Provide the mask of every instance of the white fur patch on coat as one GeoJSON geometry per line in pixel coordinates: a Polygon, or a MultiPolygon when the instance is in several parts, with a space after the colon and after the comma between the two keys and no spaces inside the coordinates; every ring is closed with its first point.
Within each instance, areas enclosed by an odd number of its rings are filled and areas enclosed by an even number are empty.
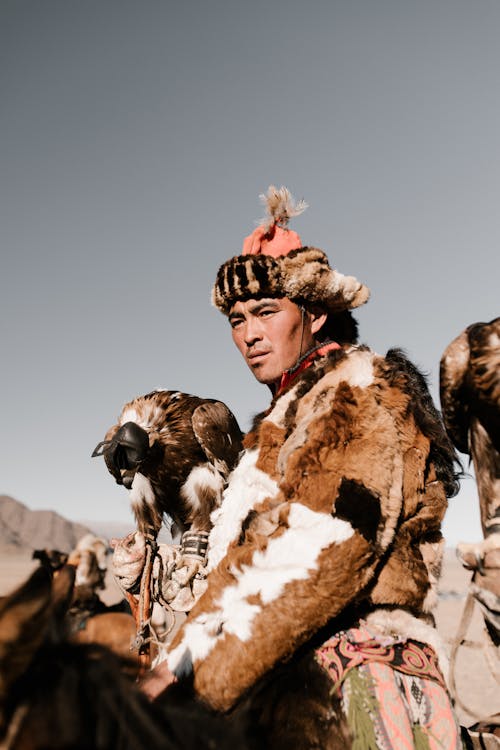
{"type": "Polygon", "coordinates": [[[218,640],[226,633],[235,635],[242,643],[252,638],[252,624],[261,607],[248,601],[249,597],[259,595],[263,604],[267,605],[279,598],[288,582],[306,580],[312,571],[318,569],[318,559],[323,549],[349,539],[354,533],[352,526],[346,521],[314,511],[299,503],[291,503],[288,518],[288,527],[283,534],[270,540],[264,551],[254,551],[251,564],[232,570],[236,583],[224,588],[216,603],[217,609],[209,614],[202,615],[185,627],[183,640],[168,657],[169,668],[175,670],[188,653],[193,662],[206,658],[218,640]]]}
{"type": "Polygon", "coordinates": [[[208,550],[207,571],[213,569],[225,555],[229,544],[239,536],[243,522],[251,509],[268,497],[274,497],[278,492],[278,484],[264,472],[256,468],[258,453],[256,449],[244,451],[237,466],[230,476],[229,484],[223,495],[222,505],[211,513],[213,527],[210,533],[208,550]]]}
{"type": "Polygon", "coordinates": [[[357,386],[363,388],[367,388],[373,383],[374,379],[373,361],[376,356],[373,351],[361,351],[353,347],[349,351],[349,356],[341,362],[338,371],[341,376],[340,382],[345,381],[352,387],[357,386]]]}
{"type": "Polygon", "coordinates": [[[238,601],[259,593],[263,603],[267,604],[280,596],[285,585],[290,581],[307,579],[311,570],[317,569],[319,556],[322,550],[333,544],[342,542],[350,538],[354,532],[353,527],[347,521],[314,511],[300,503],[291,503],[288,518],[288,527],[284,533],[270,540],[265,550],[254,552],[251,566],[244,566],[241,571],[232,571],[238,581],[237,585],[225,590],[221,600],[221,606],[225,610],[224,629],[237,635],[242,640],[248,639],[241,630],[239,620],[231,627],[231,609],[238,601]]]}
{"type": "Polygon", "coordinates": [[[286,412],[291,402],[297,398],[296,393],[298,385],[294,385],[290,390],[286,392],[277,400],[273,409],[266,417],[263,421],[272,423],[281,428],[284,426],[284,420],[286,412]]]}

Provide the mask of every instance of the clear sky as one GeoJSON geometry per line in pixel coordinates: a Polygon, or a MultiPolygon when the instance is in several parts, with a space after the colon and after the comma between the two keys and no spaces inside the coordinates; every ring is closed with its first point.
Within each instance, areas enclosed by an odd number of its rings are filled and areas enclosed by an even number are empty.
{"type": "MultiPolygon", "coordinates": [[[[255,383],[231,344],[227,321],[210,304],[210,290],[219,264],[239,251],[262,212],[257,196],[271,184],[286,185],[311,207],[292,223],[304,242],[326,250],[333,266],[364,281],[372,290],[372,300],[357,313],[362,340],[380,352],[400,345],[426,373],[437,400],[439,359],[446,345],[468,324],[497,317],[500,270],[500,3],[496,0],[265,0],[0,0],[0,84],[1,396],[0,493],[9,494],[34,509],[51,508],[72,519],[130,520],[127,492],[114,484],[102,461],[89,456],[126,401],[159,386],[225,400],[246,429],[253,414],[268,405],[267,389],[255,383]]],[[[481,538],[474,480],[469,478],[451,505],[444,525],[448,544],[481,538]]]]}

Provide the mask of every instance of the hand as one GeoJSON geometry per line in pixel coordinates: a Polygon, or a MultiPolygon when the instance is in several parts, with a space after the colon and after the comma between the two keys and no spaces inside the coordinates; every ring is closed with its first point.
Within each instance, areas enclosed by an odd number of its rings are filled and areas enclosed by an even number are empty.
{"type": "Polygon", "coordinates": [[[159,664],[153,669],[146,673],[138,682],[138,687],[150,700],[154,700],[161,693],[172,683],[177,681],[176,677],[169,669],[165,660],[159,664]]]}

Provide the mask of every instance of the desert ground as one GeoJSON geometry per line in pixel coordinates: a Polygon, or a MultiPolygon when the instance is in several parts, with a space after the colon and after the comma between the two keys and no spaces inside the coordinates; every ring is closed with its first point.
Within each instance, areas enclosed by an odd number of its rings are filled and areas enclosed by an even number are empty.
{"type": "MultiPolygon", "coordinates": [[[[458,694],[461,701],[468,708],[467,712],[458,705],[457,710],[461,723],[467,726],[479,719],[500,711],[500,690],[488,667],[485,657],[483,645],[485,640],[484,629],[479,611],[476,606],[467,637],[467,643],[459,649],[456,670],[456,681],[458,694]]],[[[450,645],[455,637],[463,609],[471,573],[463,569],[456,557],[453,549],[447,549],[440,584],[439,600],[436,613],[437,627],[443,638],[450,645]]],[[[31,559],[31,552],[0,547],[0,595],[6,594],[24,580],[37,563],[31,559]]],[[[107,586],[101,596],[109,605],[121,599],[121,593],[108,570],[107,586]]]]}

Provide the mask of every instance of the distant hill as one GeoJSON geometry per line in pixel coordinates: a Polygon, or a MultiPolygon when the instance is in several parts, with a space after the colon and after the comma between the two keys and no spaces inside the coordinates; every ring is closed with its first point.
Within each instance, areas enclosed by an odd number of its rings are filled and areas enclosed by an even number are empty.
{"type": "Polygon", "coordinates": [[[32,510],[20,502],[9,496],[0,495],[0,546],[15,549],[23,549],[50,548],[62,551],[69,552],[73,549],[80,538],[92,530],[88,527],[82,524],[70,521],[53,511],[47,510],[32,510]]]}
{"type": "MultiPolygon", "coordinates": [[[[130,533],[136,530],[136,525],[134,521],[124,522],[89,520],[84,519],[80,522],[88,526],[92,531],[95,534],[109,540],[113,538],[122,538],[126,536],[130,533]]],[[[169,524],[165,523],[158,535],[158,542],[172,544],[172,539],[169,524]]]]}
{"type": "Polygon", "coordinates": [[[129,522],[120,522],[82,519],[80,522],[84,525],[86,525],[91,529],[93,533],[108,540],[114,538],[122,538],[135,530],[136,526],[133,520],[129,522]]]}
{"type": "MultiPolygon", "coordinates": [[[[135,521],[125,522],[83,520],[79,522],[69,520],[54,511],[44,510],[32,510],[18,500],[6,495],[0,495],[0,548],[11,551],[42,548],[50,548],[69,552],[74,548],[78,540],[88,532],[107,539],[123,537],[136,529],[135,521]]],[[[160,532],[158,540],[162,542],[171,543],[171,537],[167,528],[163,528],[160,532]]]]}

